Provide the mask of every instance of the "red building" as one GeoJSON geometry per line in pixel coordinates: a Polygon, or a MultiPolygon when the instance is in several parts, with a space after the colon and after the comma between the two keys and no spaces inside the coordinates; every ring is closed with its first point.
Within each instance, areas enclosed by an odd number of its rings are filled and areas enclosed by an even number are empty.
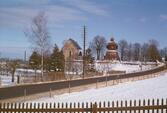
{"type": "Polygon", "coordinates": [[[114,38],[111,38],[110,42],[107,44],[107,50],[106,54],[104,58],[106,60],[119,60],[118,50],[117,52],[118,49],[118,46],[116,42],[115,44],[114,38]]]}

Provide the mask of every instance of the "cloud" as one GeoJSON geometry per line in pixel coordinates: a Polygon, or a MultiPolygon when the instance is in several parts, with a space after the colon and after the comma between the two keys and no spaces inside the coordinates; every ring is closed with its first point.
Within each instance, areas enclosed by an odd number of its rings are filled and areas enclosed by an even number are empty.
{"type": "Polygon", "coordinates": [[[49,25],[60,24],[71,21],[84,21],[88,19],[88,17],[84,14],[89,13],[90,13],[94,15],[98,15],[103,16],[108,15],[107,11],[104,9],[98,4],[93,3],[89,1],[85,0],[60,0],[59,1],[58,3],[54,1],[54,2],[50,0],[10,0],[1,0],[0,3],[0,26],[4,28],[5,27],[6,28],[10,27],[21,28],[21,29],[30,24],[31,20],[37,13],[41,11],[45,11],[48,17],[49,25]]]}
{"type": "Polygon", "coordinates": [[[87,18],[83,16],[82,17],[82,12],[78,11],[68,7],[61,6],[55,5],[51,5],[53,6],[49,6],[45,8],[46,13],[51,21],[60,22],[71,20],[84,20],[87,18]]]}
{"type": "Polygon", "coordinates": [[[160,17],[160,19],[165,20],[167,20],[167,15],[165,14],[161,14],[160,17]]]}
{"type": "Polygon", "coordinates": [[[108,16],[109,14],[107,10],[106,11],[106,6],[104,6],[91,2],[87,0],[61,0],[63,1],[67,4],[79,9],[79,10],[89,12],[87,13],[103,16],[108,16]]]}
{"type": "Polygon", "coordinates": [[[0,11],[0,26],[7,27],[22,27],[27,25],[30,24],[31,20],[37,13],[41,11],[45,11],[48,18],[49,24],[52,25],[54,23],[58,23],[68,21],[79,20],[83,20],[87,18],[85,17],[83,17],[80,12],[77,11],[70,8],[69,8],[62,6],[46,6],[39,9],[35,8],[20,7],[18,8],[15,7],[11,8],[1,8],[0,11]]]}
{"type": "Polygon", "coordinates": [[[14,27],[18,28],[19,26],[19,28],[23,26],[27,25],[27,24],[30,20],[30,19],[36,15],[38,11],[37,10],[28,8],[20,7],[18,8],[15,7],[11,8],[0,8],[0,16],[1,14],[0,18],[1,22],[0,20],[0,25],[3,27],[14,27]]]}

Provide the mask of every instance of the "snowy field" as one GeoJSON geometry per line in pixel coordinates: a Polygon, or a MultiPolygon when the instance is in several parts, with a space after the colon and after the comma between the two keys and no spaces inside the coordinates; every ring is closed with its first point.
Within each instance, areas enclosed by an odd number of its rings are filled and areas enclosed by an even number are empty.
{"type": "Polygon", "coordinates": [[[12,76],[2,75],[0,75],[0,86],[11,86],[16,85],[17,77],[13,78],[16,79],[14,81],[16,82],[13,83],[11,82],[12,78],[12,76]]]}
{"type": "MultiPolygon", "coordinates": [[[[153,65],[142,65],[142,69],[141,71],[141,68],[139,65],[135,65],[125,64],[123,64],[127,62],[122,63],[118,62],[112,63],[111,62],[106,64],[102,63],[95,63],[95,67],[97,71],[105,73],[103,74],[105,75],[107,71],[114,71],[112,70],[119,71],[125,71],[126,73],[130,73],[135,72],[142,71],[147,70],[153,68],[153,65]]],[[[9,86],[16,85],[17,78],[18,74],[20,76],[35,76],[35,71],[31,69],[16,69],[15,76],[15,83],[12,83],[11,81],[12,77],[10,76],[0,75],[0,87],[5,86],[9,86]]],[[[37,75],[40,75],[41,71],[39,70],[36,71],[37,75]]],[[[140,64],[137,62],[132,62],[135,63],[140,64]]]]}
{"type": "Polygon", "coordinates": [[[143,80],[132,82],[123,83],[113,86],[111,86],[103,88],[95,89],[91,89],[80,92],[74,92],[69,94],[69,93],[64,94],[60,95],[55,95],[52,97],[51,98],[47,97],[31,101],[32,102],[54,102],[81,102],[92,102],[107,101],[124,100],[128,100],[133,99],[131,100],[138,99],[144,99],[163,98],[167,98],[167,73],[163,74],[161,74],[161,76],[154,78],[143,80]]]}
{"type": "MultiPolygon", "coordinates": [[[[11,74],[7,75],[9,76],[5,75],[0,75],[0,87],[3,86],[10,86],[17,85],[17,76],[21,76],[22,77],[27,76],[31,76],[29,77],[35,76],[35,72],[34,70],[30,69],[22,69],[18,68],[20,69],[16,69],[15,75],[14,80],[15,78],[14,83],[11,82],[12,78],[11,74]]],[[[40,75],[41,71],[39,70],[36,71],[37,74],[36,75],[40,75]]]]}
{"type": "MultiPolygon", "coordinates": [[[[139,62],[122,62],[124,63],[118,62],[113,63],[109,62],[105,62],[106,61],[102,62],[96,62],[95,65],[95,69],[100,72],[115,71],[125,71],[127,73],[137,72],[147,70],[152,68],[156,66],[154,65],[149,63],[146,65],[140,65],[143,63],[139,62]]],[[[161,65],[160,63],[159,65],[161,65]]]]}

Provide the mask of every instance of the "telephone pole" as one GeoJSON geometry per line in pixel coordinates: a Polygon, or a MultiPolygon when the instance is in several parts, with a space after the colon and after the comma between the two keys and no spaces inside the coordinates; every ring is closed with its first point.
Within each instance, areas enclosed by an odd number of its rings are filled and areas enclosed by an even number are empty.
{"type": "Polygon", "coordinates": [[[86,26],[85,25],[83,31],[84,29],[83,35],[83,80],[85,76],[85,54],[86,40],[86,26]]]}
{"type": "Polygon", "coordinates": [[[24,63],[26,63],[26,56],[27,54],[25,49],[24,54],[24,63]]]}

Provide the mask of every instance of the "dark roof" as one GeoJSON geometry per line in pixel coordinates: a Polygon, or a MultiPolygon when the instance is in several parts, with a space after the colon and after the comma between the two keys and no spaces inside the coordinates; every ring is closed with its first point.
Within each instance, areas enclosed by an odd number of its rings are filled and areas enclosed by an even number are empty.
{"type": "Polygon", "coordinates": [[[76,45],[77,49],[81,49],[81,48],[76,41],[70,38],[69,41],[71,41],[74,45],[75,47],[76,45]]]}

